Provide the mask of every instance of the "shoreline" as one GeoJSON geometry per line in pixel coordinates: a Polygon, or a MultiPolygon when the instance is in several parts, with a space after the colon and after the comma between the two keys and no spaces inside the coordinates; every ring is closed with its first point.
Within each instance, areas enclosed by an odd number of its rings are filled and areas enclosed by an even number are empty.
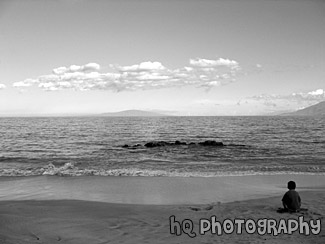
{"type": "Polygon", "coordinates": [[[223,203],[228,202],[239,201],[274,196],[283,194],[286,190],[286,185],[289,180],[297,181],[297,191],[308,190],[325,190],[325,177],[317,175],[290,175],[269,175],[206,177],[127,177],[129,176],[117,177],[87,176],[71,177],[45,176],[23,177],[0,177],[1,188],[0,189],[0,201],[7,200],[58,200],[62,199],[71,200],[97,201],[111,203],[152,204],[159,205],[182,204],[207,204],[219,202],[223,203]]]}

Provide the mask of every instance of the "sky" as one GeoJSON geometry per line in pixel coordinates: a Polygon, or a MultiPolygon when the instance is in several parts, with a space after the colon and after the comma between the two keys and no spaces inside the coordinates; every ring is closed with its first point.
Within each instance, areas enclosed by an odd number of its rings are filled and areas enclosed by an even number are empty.
{"type": "Polygon", "coordinates": [[[319,0],[195,0],[33,0],[0,0],[0,116],[21,116],[92,114],[133,109],[164,112],[176,115],[261,115],[274,114],[303,108],[325,100],[325,1],[319,0]]]}

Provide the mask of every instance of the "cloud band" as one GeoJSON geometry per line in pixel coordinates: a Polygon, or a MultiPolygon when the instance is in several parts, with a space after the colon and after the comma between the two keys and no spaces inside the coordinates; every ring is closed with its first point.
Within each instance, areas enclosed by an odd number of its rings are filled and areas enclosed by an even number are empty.
{"type": "MultiPolygon", "coordinates": [[[[13,83],[13,86],[17,88],[27,88],[33,86],[37,86],[41,89],[48,91],[52,91],[68,89],[77,90],[95,90],[128,91],[154,89],[194,85],[200,87],[204,87],[209,88],[230,83],[236,80],[237,76],[242,73],[242,68],[237,61],[222,58],[211,60],[198,58],[189,60],[189,65],[179,69],[170,69],[166,67],[159,62],[153,62],[149,61],[129,66],[110,65],[114,72],[109,73],[104,73],[100,72],[101,68],[99,64],[95,63],[90,63],[83,65],[72,65],[68,67],[60,67],[53,69],[52,74],[42,75],[35,79],[28,79],[13,83]]],[[[258,69],[261,68],[257,66],[254,68],[258,69]]]]}

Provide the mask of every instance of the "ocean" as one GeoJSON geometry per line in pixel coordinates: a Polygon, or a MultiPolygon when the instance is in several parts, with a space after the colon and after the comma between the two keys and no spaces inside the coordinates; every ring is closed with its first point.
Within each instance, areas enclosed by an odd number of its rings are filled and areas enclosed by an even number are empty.
{"type": "Polygon", "coordinates": [[[259,117],[52,117],[0,118],[0,176],[20,176],[24,177],[41,175],[74,176],[171,176],[187,177],[196,176],[208,177],[228,175],[285,174],[308,174],[325,175],[325,127],[324,118],[318,117],[259,117]],[[144,146],[147,142],[156,141],[174,142],[178,140],[188,145],[168,145],[150,148],[144,146]],[[225,146],[204,146],[197,143],[209,140],[221,141],[225,146]],[[131,147],[137,144],[142,146],[131,147]],[[130,147],[122,147],[126,144],[130,147]]]}

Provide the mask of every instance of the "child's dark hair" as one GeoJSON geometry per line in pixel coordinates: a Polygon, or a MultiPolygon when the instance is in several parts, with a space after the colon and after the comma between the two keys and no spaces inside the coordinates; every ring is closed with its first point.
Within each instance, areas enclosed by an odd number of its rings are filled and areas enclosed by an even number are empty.
{"type": "Polygon", "coordinates": [[[296,187],[296,183],[293,181],[289,181],[288,184],[288,186],[287,186],[289,190],[294,190],[296,187]]]}

